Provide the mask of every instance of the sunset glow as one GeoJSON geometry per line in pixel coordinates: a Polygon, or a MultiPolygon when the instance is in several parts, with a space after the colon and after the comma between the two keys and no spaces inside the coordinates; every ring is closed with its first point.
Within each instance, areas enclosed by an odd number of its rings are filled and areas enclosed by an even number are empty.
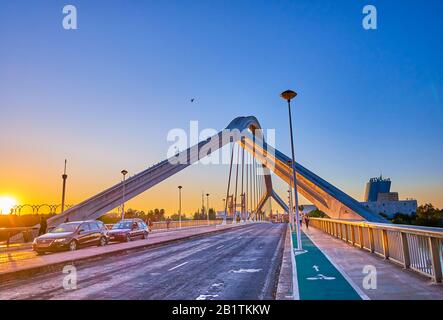
{"type": "Polygon", "coordinates": [[[9,214],[12,208],[16,205],[17,205],[17,200],[11,197],[7,196],[4,196],[0,197],[0,214],[9,214]]]}

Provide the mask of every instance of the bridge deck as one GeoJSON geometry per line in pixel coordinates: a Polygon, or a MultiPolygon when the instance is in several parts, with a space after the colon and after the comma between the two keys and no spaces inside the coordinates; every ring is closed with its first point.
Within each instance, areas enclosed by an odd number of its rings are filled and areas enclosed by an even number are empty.
{"type": "Polygon", "coordinates": [[[296,257],[296,261],[299,283],[300,299],[336,299],[345,298],[345,294],[355,298],[355,293],[359,292],[373,300],[410,299],[443,300],[443,285],[434,283],[429,279],[389,262],[375,255],[351,246],[311,226],[308,231],[303,225],[303,246],[309,252],[296,257]],[[363,273],[363,268],[368,265],[375,266],[377,274],[377,289],[365,289],[362,282],[367,274],[363,273]],[[317,280],[315,285],[306,283],[307,274],[314,273],[313,265],[318,265],[321,274],[337,278],[334,280],[317,280]],[[337,275],[337,270],[343,274],[348,285],[343,285],[343,278],[337,275]],[[355,291],[353,297],[350,288],[354,288],[355,291]]]}

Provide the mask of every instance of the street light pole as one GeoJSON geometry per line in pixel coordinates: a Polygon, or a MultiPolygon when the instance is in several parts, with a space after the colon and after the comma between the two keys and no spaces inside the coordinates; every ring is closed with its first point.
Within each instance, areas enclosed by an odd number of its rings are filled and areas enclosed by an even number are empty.
{"type": "Polygon", "coordinates": [[[123,187],[122,204],[122,221],[125,217],[125,194],[126,182],[126,178],[125,178],[128,172],[127,170],[122,170],[121,173],[123,176],[123,187]]]}
{"type": "Polygon", "coordinates": [[[209,195],[211,194],[207,193],[206,195],[207,199],[207,220],[209,226],[209,195]]]}
{"type": "Polygon", "coordinates": [[[302,250],[301,234],[300,225],[300,220],[298,206],[298,202],[297,181],[295,167],[295,157],[293,137],[292,121],[291,106],[291,100],[297,96],[296,92],[288,90],[280,94],[282,98],[287,101],[288,105],[290,132],[291,149],[292,155],[292,161],[290,170],[292,170],[293,176],[294,191],[295,209],[296,224],[297,242],[297,249],[302,250]]]}
{"type": "MultiPolygon", "coordinates": [[[[288,211],[290,226],[291,224],[291,230],[295,230],[294,219],[294,208],[293,199],[292,195],[293,195],[292,189],[293,191],[292,182],[292,177],[290,174],[289,181],[289,187],[288,191],[289,197],[288,196],[289,206],[289,213],[288,211]]],[[[288,161],[288,167],[291,168],[292,166],[292,162],[290,161],[288,161]]]]}
{"type": "Polygon", "coordinates": [[[223,205],[224,215],[222,225],[226,225],[226,212],[225,207],[226,209],[225,203],[226,199],[225,198],[221,199],[223,200],[223,205]]]}
{"type": "Polygon", "coordinates": [[[181,213],[181,192],[182,186],[178,186],[179,192],[179,227],[181,230],[182,226],[181,213]]]}

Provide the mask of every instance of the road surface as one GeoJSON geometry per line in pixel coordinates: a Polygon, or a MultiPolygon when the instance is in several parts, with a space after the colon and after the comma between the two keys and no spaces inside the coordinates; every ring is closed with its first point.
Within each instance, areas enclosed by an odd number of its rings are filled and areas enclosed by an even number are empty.
{"type": "Polygon", "coordinates": [[[282,255],[285,224],[276,224],[262,223],[253,224],[204,237],[200,237],[162,246],[81,263],[77,265],[77,289],[66,290],[63,286],[64,278],[68,275],[59,270],[12,282],[0,284],[0,299],[163,299],[203,300],[208,299],[274,299],[282,255]]]}

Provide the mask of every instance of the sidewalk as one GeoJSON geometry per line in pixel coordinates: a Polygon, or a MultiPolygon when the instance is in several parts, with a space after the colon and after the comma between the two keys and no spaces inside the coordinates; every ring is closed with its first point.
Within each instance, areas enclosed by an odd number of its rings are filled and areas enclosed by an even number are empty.
{"type": "MultiPolygon", "coordinates": [[[[340,271],[347,279],[348,283],[352,284],[354,288],[371,299],[378,300],[443,300],[443,285],[434,283],[429,279],[425,277],[404,269],[377,256],[352,246],[321,231],[312,227],[307,230],[304,226],[305,240],[309,237],[309,241],[321,251],[323,255],[333,262],[336,269],[340,271]],[[375,266],[377,289],[365,289],[363,286],[363,280],[368,274],[363,272],[364,266],[375,266]]],[[[334,296],[333,291],[330,296],[334,296]]]]}
{"type": "Polygon", "coordinates": [[[92,247],[83,249],[73,252],[63,252],[50,254],[42,256],[37,256],[34,252],[27,250],[21,250],[2,253],[0,256],[0,282],[13,280],[17,277],[27,276],[50,269],[61,267],[69,263],[123,253],[129,250],[140,249],[159,245],[181,240],[197,236],[219,232],[233,228],[251,225],[248,223],[246,224],[235,224],[195,227],[173,231],[166,231],[151,233],[147,240],[140,240],[124,243],[113,243],[104,247],[92,247]]]}

